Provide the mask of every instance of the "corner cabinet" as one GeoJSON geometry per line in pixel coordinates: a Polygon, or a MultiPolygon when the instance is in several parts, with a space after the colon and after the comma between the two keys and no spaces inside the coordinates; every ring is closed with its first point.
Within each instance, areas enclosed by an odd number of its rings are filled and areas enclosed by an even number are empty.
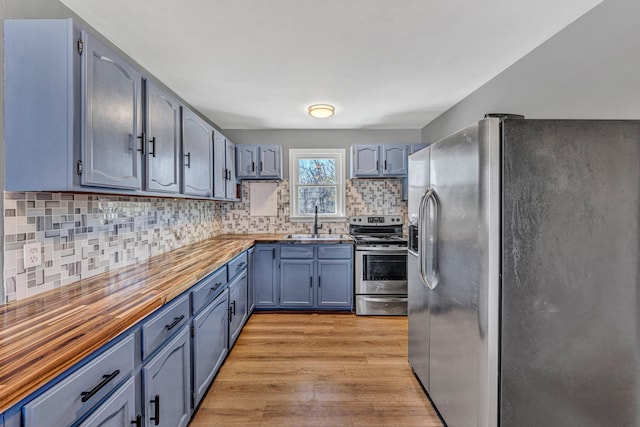
{"type": "Polygon", "coordinates": [[[273,309],[279,306],[278,278],[279,266],[278,268],[279,249],[279,245],[273,245],[257,244],[254,249],[253,260],[253,265],[254,305],[255,309],[273,309]]]}
{"type": "Polygon", "coordinates": [[[353,145],[351,148],[351,176],[355,178],[405,177],[407,173],[407,146],[402,144],[387,144],[385,145],[353,145]]]}
{"type": "Polygon", "coordinates": [[[253,145],[241,144],[236,146],[237,166],[237,177],[241,179],[282,179],[282,161],[281,146],[277,145],[253,145]]]}

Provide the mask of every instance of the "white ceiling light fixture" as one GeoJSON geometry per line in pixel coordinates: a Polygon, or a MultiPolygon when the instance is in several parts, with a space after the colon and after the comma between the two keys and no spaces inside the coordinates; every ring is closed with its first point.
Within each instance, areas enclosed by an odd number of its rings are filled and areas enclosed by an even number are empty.
{"type": "Polygon", "coordinates": [[[328,118],[333,116],[335,112],[335,107],[329,104],[315,104],[308,107],[308,114],[315,118],[328,118]]]}

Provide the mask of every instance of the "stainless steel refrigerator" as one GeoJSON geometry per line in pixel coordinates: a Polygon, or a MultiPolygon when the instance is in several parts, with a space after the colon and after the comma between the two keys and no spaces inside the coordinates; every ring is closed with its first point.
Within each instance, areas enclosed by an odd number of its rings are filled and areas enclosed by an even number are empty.
{"type": "Polygon", "coordinates": [[[448,426],[640,426],[640,121],[544,120],[486,118],[428,147],[409,157],[409,211],[410,233],[408,268],[409,359],[416,374],[448,426]]]}

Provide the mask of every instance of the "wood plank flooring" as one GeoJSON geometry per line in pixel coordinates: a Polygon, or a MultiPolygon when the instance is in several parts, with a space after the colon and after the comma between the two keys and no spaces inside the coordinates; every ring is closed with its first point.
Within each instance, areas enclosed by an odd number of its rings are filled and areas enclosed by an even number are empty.
{"type": "Polygon", "coordinates": [[[219,426],[290,426],[294,427],[354,426],[381,427],[385,426],[428,427],[442,426],[428,399],[413,374],[407,359],[407,317],[364,317],[347,314],[328,314],[254,313],[248,322],[192,421],[190,427],[219,426]]]}

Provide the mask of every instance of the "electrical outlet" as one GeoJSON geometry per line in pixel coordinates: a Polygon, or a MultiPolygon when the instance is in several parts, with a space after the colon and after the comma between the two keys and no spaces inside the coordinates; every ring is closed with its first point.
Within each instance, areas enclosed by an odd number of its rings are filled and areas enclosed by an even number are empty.
{"type": "Polygon", "coordinates": [[[42,264],[41,243],[36,243],[24,244],[24,267],[25,269],[38,266],[42,264]]]}

